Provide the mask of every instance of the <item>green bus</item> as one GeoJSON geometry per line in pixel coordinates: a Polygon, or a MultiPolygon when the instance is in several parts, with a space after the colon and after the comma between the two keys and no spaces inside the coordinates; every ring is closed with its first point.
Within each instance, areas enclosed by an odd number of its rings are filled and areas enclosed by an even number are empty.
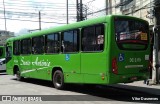
{"type": "Polygon", "coordinates": [[[5,58],[5,46],[0,46],[0,59],[3,58],[5,58]]]}
{"type": "Polygon", "coordinates": [[[5,57],[6,50],[5,52],[5,46],[0,46],[0,72],[5,72],[6,70],[5,57]]]}
{"type": "Polygon", "coordinates": [[[18,81],[24,78],[33,78],[47,80],[52,81],[54,86],[58,89],[62,89],[68,83],[91,84],[97,84],[102,85],[118,83],[129,83],[135,81],[144,80],[148,78],[149,74],[149,69],[148,71],[149,63],[150,46],[149,43],[149,24],[144,20],[137,18],[129,16],[119,15],[107,15],[109,16],[100,17],[62,26],[48,29],[32,33],[11,38],[7,40],[6,45],[6,65],[8,74],[16,75],[18,81]]]}

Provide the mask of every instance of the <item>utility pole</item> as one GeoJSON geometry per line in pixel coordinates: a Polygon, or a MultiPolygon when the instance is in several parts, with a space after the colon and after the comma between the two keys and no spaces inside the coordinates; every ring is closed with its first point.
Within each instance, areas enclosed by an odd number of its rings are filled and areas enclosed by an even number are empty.
{"type": "Polygon", "coordinates": [[[154,32],[155,39],[154,37],[155,41],[155,46],[157,46],[156,55],[155,54],[156,58],[156,66],[155,64],[156,72],[155,76],[156,74],[156,84],[159,84],[159,78],[160,74],[158,73],[160,73],[159,66],[160,68],[159,61],[159,53],[158,55],[160,47],[160,41],[159,43],[160,39],[160,20],[159,22],[160,18],[160,4],[159,0],[155,0],[155,9],[154,7],[155,12],[154,27],[155,27],[154,32]]]}
{"type": "Polygon", "coordinates": [[[80,21],[83,21],[83,5],[82,7],[83,3],[82,5],[82,0],[80,0],[80,5],[79,3],[80,9],[80,21]]]}
{"type": "Polygon", "coordinates": [[[153,63],[152,78],[152,83],[155,84],[159,84],[159,66],[160,68],[159,59],[159,54],[158,54],[160,47],[159,49],[160,45],[159,43],[160,39],[160,35],[159,37],[160,33],[160,20],[159,22],[160,18],[160,4],[159,0],[155,0],[154,13],[154,26],[153,30],[154,34],[154,38],[153,53],[153,63]]]}
{"type": "Polygon", "coordinates": [[[106,0],[106,15],[108,15],[108,11],[109,5],[108,4],[108,0],[106,0]]]}
{"type": "Polygon", "coordinates": [[[68,20],[68,0],[66,2],[66,11],[67,21],[67,25],[69,23],[68,20]]]}
{"type": "Polygon", "coordinates": [[[79,2],[78,1],[80,0],[76,0],[76,5],[77,17],[77,23],[79,20],[79,7],[78,6],[79,2]]]}
{"type": "Polygon", "coordinates": [[[5,26],[5,31],[7,31],[6,20],[6,16],[5,9],[5,5],[4,0],[3,1],[4,13],[5,26]]]}
{"type": "Polygon", "coordinates": [[[41,30],[41,12],[39,10],[39,30],[41,30]]]}
{"type": "Polygon", "coordinates": [[[77,13],[77,22],[80,21],[84,20],[83,19],[83,17],[82,8],[83,10],[82,5],[82,0],[76,0],[77,13]]]}
{"type": "Polygon", "coordinates": [[[86,8],[84,4],[83,6],[82,0],[76,0],[77,14],[77,22],[80,21],[82,21],[86,19],[87,17],[87,6],[86,8]]]}
{"type": "Polygon", "coordinates": [[[108,0],[109,6],[108,10],[109,12],[107,13],[112,14],[112,0],[108,0]]]}

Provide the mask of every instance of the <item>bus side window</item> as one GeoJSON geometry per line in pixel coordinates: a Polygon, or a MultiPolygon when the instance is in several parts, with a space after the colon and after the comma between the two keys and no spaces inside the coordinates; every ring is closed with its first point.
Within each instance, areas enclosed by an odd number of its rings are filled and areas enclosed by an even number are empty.
{"type": "Polygon", "coordinates": [[[46,42],[46,48],[45,52],[48,53],[59,53],[59,45],[60,47],[59,40],[59,33],[51,33],[53,34],[49,34],[45,36],[46,42]]]}
{"type": "Polygon", "coordinates": [[[95,34],[96,33],[97,40],[96,45],[97,43],[96,50],[97,51],[102,51],[104,47],[104,25],[100,25],[96,26],[96,27],[95,31],[96,30],[95,34]]]}
{"type": "Polygon", "coordinates": [[[64,52],[65,52],[65,50],[64,41],[62,39],[61,46],[61,51],[64,52]]]}
{"type": "Polygon", "coordinates": [[[15,55],[19,55],[20,53],[20,41],[18,40],[16,41],[14,41],[13,44],[13,54],[15,55]]]}
{"type": "Polygon", "coordinates": [[[64,52],[78,52],[79,50],[79,39],[78,41],[79,37],[78,39],[79,30],[77,29],[73,29],[75,30],[71,30],[63,32],[62,31],[61,45],[61,51],[64,52]]]}
{"type": "Polygon", "coordinates": [[[6,49],[6,57],[8,57],[8,58],[12,56],[11,51],[12,53],[11,49],[12,50],[10,46],[7,46],[6,49]]]}
{"type": "Polygon", "coordinates": [[[104,48],[104,26],[103,24],[101,25],[101,24],[99,25],[91,26],[83,28],[82,31],[82,51],[102,51],[104,48]]]}
{"type": "Polygon", "coordinates": [[[97,38],[97,46],[98,44],[97,48],[98,46],[97,50],[103,50],[104,42],[104,35],[98,35],[97,38]]]}
{"type": "Polygon", "coordinates": [[[24,55],[31,54],[31,39],[29,38],[27,39],[25,39],[21,40],[21,54],[26,54],[24,55]]]}
{"type": "Polygon", "coordinates": [[[32,50],[33,54],[40,54],[44,53],[44,36],[37,36],[39,37],[34,37],[32,40],[32,50]]]}
{"type": "Polygon", "coordinates": [[[35,48],[36,46],[37,45],[33,44],[32,49],[32,53],[35,54],[36,52],[35,48]]]}

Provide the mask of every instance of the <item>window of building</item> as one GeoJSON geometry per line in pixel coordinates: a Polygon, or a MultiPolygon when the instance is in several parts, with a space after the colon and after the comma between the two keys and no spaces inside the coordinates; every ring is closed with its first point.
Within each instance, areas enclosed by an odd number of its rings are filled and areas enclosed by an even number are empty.
{"type": "Polygon", "coordinates": [[[61,40],[62,38],[61,45],[61,51],[64,52],[77,52],[79,48],[78,45],[79,45],[78,42],[79,44],[78,38],[79,34],[78,36],[79,32],[79,30],[69,30],[71,31],[66,31],[62,33],[62,37],[61,40]]]}
{"type": "Polygon", "coordinates": [[[31,54],[31,39],[23,39],[25,40],[21,40],[21,54],[31,54]]]}
{"type": "Polygon", "coordinates": [[[121,11],[125,12],[130,9],[135,9],[133,8],[135,5],[135,1],[133,0],[120,0],[120,4],[119,5],[121,9],[121,11]]]}
{"type": "Polygon", "coordinates": [[[57,32],[56,34],[52,34],[46,35],[46,53],[59,53],[60,48],[59,45],[59,35],[57,32]]]}
{"type": "Polygon", "coordinates": [[[95,25],[97,26],[92,26],[83,28],[82,31],[82,51],[102,51],[104,46],[104,25],[95,25]]]}
{"type": "Polygon", "coordinates": [[[14,41],[13,46],[13,54],[15,55],[19,55],[20,53],[20,46],[19,42],[21,41],[14,41]]]}
{"type": "Polygon", "coordinates": [[[40,36],[38,37],[34,37],[32,40],[32,53],[35,54],[40,54],[44,53],[44,36],[40,36]]]}

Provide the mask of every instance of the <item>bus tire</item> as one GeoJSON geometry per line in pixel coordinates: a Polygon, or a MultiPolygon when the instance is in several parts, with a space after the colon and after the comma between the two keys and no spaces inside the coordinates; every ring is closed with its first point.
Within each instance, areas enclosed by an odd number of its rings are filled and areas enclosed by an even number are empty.
{"type": "Polygon", "coordinates": [[[62,72],[63,71],[57,70],[53,73],[53,79],[52,80],[55,88],[60,90],[64,89],[64,76],[62,72]]]}
{"type": "Polygon", "coordinates": [[[19,69],[17,69],[16,73],[16,77],[18,81],[24,80],[23,79],[23,77],[22,77],[19,69]]]}

